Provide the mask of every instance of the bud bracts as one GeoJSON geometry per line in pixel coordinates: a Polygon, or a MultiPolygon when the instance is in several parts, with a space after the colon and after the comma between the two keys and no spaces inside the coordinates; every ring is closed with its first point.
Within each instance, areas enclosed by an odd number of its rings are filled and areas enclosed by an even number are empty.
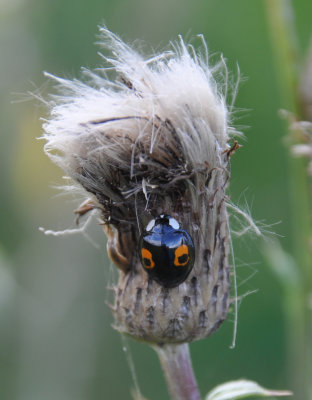
{"type": "MultiPolygon", "coordinates": [[[[207,63],[181,40],[172,50],[148,59],[143,58],[106,29],[102,29],[104,43],[112,52],[113,58],[107,59],[117,74],[115,83],[107,79],[105,68],[96,75],[86,71],[88,84],[56,78],[61,86],[62,93],[52,105],[51,116],[44,126],[46,143],[45,149],[53,160],[76,182],[86,190],[90,208],[98,208],[108,237],[108,253],[121,272],[115,289],[115,303],[113,307],[117,329],[145,341],[156,343],[177,343],[196,340],[208,336],[217,329],[226,317],[230,303],[229,228],[225,193],[229,178],[229,159],[232,152],[228,143],[232,131],[229,127],[229,114],[222,94],[207,63]],[[184,282],[173,288],[167,288],[150,279],[140,262],[138,245],[140,237],[149,221],[161,214],[171,215],[193,238],[195,250],[194,267],[184,282]]],[[[214,73],[221,73],[216,67],[214,73]]]]}

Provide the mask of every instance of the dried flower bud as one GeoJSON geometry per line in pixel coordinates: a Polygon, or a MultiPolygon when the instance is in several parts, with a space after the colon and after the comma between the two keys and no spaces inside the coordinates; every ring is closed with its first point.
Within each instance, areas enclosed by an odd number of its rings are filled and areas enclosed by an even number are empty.
{"type": "MultiPolygon", "coordinates": [[[[229,228],[225,191],[229,180],[229,158],[238,146],[236,141],[231,149],[228,142],[234,131],[229,126],[229,115],[224,96],[213,77],[213,72],[202,58],[191,46],[186,46],[182,40],[172,50],[146,60],[103,27],[102,32],[106,46],[112,51],[113,58],[107,60],[117,73],[116,83],[108,80],[104,68],[102,76],[86,71],[90,84],[54,78],[60,83],[62,94],[52,106],[50,118],[44,125],[46,143],[45,151],[71,178],[85,189],[90,199],[77,213],[83,214],[92,208],[99,208],[108,240],[108,253],[120,270],[119,279],[115,289],[115,303],[113,307],[117,329],[142,340],[154,343],[182,343],[206,337],[215,331],[226,318],[230,303],[229,228]],[[192,238],[196,249],[194,267],[184,282],[174,287],[163,286],[151,279],[142,267],[138,251],[139,238],[149,221],[162,214],[171,215],[192,238]]],[[[221,66],[214,73],[220,73],[221,66]]]]}

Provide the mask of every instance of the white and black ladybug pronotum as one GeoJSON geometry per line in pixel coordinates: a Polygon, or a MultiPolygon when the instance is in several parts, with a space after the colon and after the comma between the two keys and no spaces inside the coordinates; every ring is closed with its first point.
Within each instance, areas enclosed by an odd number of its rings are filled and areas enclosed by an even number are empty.
{"type": "Polygon", "coordinates": [[[143,267],[150,277],[161,285],[168,288],[174,287],[184,282],[192,269],[194,264],[194,259],[195,253],[193,241],[191,237],[185,230],[181,229],[178,221],[168,215],[162,214],[149,222],[140,238],[139,245],[139,254],[143,267]]]}

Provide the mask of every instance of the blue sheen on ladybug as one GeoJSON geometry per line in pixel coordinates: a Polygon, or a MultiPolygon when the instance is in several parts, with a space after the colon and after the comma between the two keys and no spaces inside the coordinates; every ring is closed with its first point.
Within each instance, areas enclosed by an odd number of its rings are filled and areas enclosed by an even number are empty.
{"type": "Polygon", "coordinates": [[[143,267],[150,277],[161,285],[168,288],[174,287],[184,282],[193,268],[195,253],[193,241],[190,235],[180,227],[178,221],[168,215],[162,214],[149,222],[140,238],[139,245],[139,255],[143,267]]]}

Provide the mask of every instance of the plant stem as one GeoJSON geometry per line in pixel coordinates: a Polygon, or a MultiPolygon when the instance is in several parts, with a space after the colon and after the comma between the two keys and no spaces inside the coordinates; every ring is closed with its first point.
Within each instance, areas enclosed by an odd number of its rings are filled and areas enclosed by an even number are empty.
{"type": "Polygon", "coordinates": [[[192,366],[188,343],[174,345],[168,344],[161,346],[153,346],[159,357],[160,361],[166,380],[171,399],[172,400],[200,400],[200,394],[197,385],[192,366]]]}
{"type": "MultiPolygon", "coordinates": [[[[306,163],[301,159],[294,159],[289,153],[289,167],[290,189],[292,212],[293,251],[298,271],[299,280],[284,287],[286,296],[285,300],[288,338],[288,363],[291,369],[291,379],[296,398],[305,399],[312,399],[312,385],[311,381],[312,371],[312,318],[311,297],[312,269],[311,255],[308,244],[312,234],[309,190],[306,163]]],[[[292,113],[300,120],[304,117],[299,99],[298,90],[300,67],[299,49],[294,20],[294,15],[291,0],[265,0],[274,53],[277,63],[283,106],[292,113]]],[[[299,134],[289,126],[288,145],[292,146],[298,142],[299,134]]]]}

